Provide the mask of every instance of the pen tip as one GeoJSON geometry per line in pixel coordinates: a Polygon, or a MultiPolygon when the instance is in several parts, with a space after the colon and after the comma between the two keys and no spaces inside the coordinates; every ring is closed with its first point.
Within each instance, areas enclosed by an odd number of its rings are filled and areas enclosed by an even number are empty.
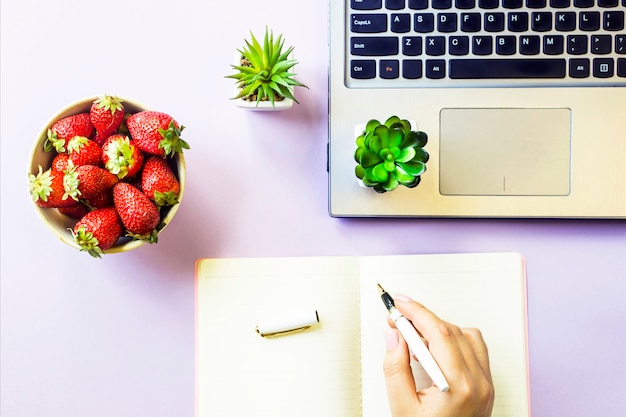
{"type": "Polygon", "coordinates": [[[381,285],[377,283],[378,290],[380,294],[383,294],[385,291],[381,285]]]}

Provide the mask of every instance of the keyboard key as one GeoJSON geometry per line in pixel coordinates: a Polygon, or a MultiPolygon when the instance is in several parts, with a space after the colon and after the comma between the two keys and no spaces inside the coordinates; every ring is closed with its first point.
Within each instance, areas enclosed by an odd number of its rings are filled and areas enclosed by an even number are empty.
{"type": "Polygon", "coordinates": [[[426,60],[425,67],[425,73],[427,78],[432,79],[440,79],[446,77],[446,65],[444,60],[426,60]]]}
{"type": "Polygon", "coordinates": [[[431,0],[432,2],[432,8],[437,10],[450,9],[452,6],[452,0],[431,0]]]}
{"type": "Polygon", "coordinates": [[[437,31],[444,33],[457,32],[457,13],[437,13],[437,31]]]}
{"type": "Polygon", "coordinates": [[[376,77],[376,60],[351,60],[350,65],[351,77],[355,79],[370,79],[376,77]]]}
{"type": "Polygon", "coordinates": [[[488,36],[473,36],[472,39],[472,54],[481,56],[485,55],[491,55],[493,50],[493,41],[492,37],[488,36]]]}
{"type": "Polygon", "coordinates": [[[426,55],[433,56],[440,56],[445,54],[446,37],[442,36],[431,36],[425,38],[425,49],[426,55]]]}
{"type": "Polygon", "coordinates": [[[569,76],[572,78],[585,78],[589,77],[590,73],[590,63],[589,59],[583,58],[577,58],[575,59],[570,59],[569,64],[569,76]]]}
{"type": "Polygon", "coordinates": [[[407,37],[402,37],[402,53],[407,56],[416,56],[422,54],[422,38],[415,36],[411,36],[407,37]]]}
{"type": "Polygon", "coordinates": [[[450,72],[449,77],[452,79],[511,79],[564,78],[566,74],[566,61],[563,59],[451,59],[449,63],[450,72]]]}
{"type": "Polygon", "coordinates": [[[512,32],[524,32],[528,30],[528,12],[511,12],[507,14],[508,26],[508,30],[512,32]]]}
{"type": "Polygon", "coordinates": [[[547,3],[546,4],[546,0],[526,0],[526,6],[529,8],[537,9],[538,8],[545,8],[547,3]]]}
{"type": "Polygon", "coordinates": [[[626,54],[626,35],[616,35],[615,38],[615,52],[618,54],[626,54]]]}
{"type": "Polygon", "coordinates": [[[478,0],[478,2],[479,8],[484,9],[493,9],[498,8],[499,4],[499,0],[478,0]]]}
{"type": "Polygon", "coordinates": [[[434,31],[434,14],[426,13],[419,13],[414,15],[414,30],[419,33],[429,33],[434,31]]]}
{"type": "Polygon", "coordinates": [[[550,0],[550,7],[555,8],[566,8],[570,6],[570,0],[550,0]]]}
{"type": "Polygon", "coordinates": [[[405,1],[403,0],[385,0],[385,7],[390,10],[400,10],[404,9],[405,5],[405,1]]]}
{"type": "Polygon", "coordinates": [[[355,33],[378,33],[387,31],[387,14],[352,14],[351,17],[351,31],[355,33]]]}
{"type": "Polygon", "coordinates": [[[525,55],[536,55],[540,53],[541,45],[541,40],[539,36],[533,35],[528,36],[521,36],[519,40],[519,50],[520,54],[525,55]]]}
{"type": "Polygon", "coordinates": [[[546,32],[552,30],[552,12],[533,12],[531,16],[531,27],[533,31],[538,32],[546,32]]]}
{"type": "Polygon", "coordinates": [[[422,60],[402,60],[402,74],[403,78],[410,79],[417,79],[422,78],[422,60]]]}
{"type": "Polygon", "coordinates": [[[618,0],[598,0],[598,6],[601,7],[606,8],[617,7],[618,5],[618,0]]]}
{"type": "Polygon", "coordinates": [[[588,8],[593,7],[594,4],[594,0],[574,0],[573,3],[574,3],[574,7],[581,8],[588,8]]]}
{"type": "Polygon", "coordinates": [[[610,12],[604,12],[603,17],[603,28],[608,31],[620,31],[624,29],[624,11],[612,11],[610,12]]]}
{"type": "Polygon", "coordinates": [[[379,73],[381,78],[386,79],[394,79],[399,77],[399,60],[381,60],[379,63],[379,73]]]}
{"type": "Polygon", "coordinates": [[[612,58],[593,58],[593,76],[599,78],[611,78],[614,74],[614,62],[612,58]]]}
{"type": "Polygon", "coordinates": [[[448,51],[450,55],[459,56],[465,55],[469,54],[469,37],[465,36],[451,36],[448,40],[448,51]]]}
{"type": "Polygon", "coordinates": [[[563,53],[564,49],[564,39],[562,35],[546,35],[543,39],[543,48],[544,54],[549,55],[559,55],[563,53]]]}
{"type": "Polygon", "coordinates": [[[593,35],[591,38],[590,47],[592,54],[607,54],[611,53],[612,47],[612,39],[611,35],[593,35]]]}
{"type": "Polygon", "coordinates": [[[466,32],[477,32],[482,29],[481,20],[481,15],[478,13],[462,13],[460,18],[461,22],[461,31],[466,32]]]}
{"type": "Polygon", "coordinates": [[[498,13],[486,13],[484,16],[484,27],[485,31],[490,32],[500,32],[504,30],[505,24],[505,18],[504,13],[498,13]]]}
{"type": "Polygon", "coordinates": [[[517,38],[514,36],[497,36],[496,39],[496,54],[501,55],[512,55],[516,53],[516,46],[517,38]]]}
{"type": "Polygon", "coordinates": [[[523,0],[502,0],[502,7],[506,9],[517,9],[522,7],[523,5],[523,0]]]}
{"type": "Polygon", "coordinates": [[[458,9],[464,10],[469,9],[473,9],[475,6],[475,0],[455,0],[455,7],[458,9]]]}
{"type": "Polygon", "coordinates": [[[382,8],[382,0],[351,0],[351,8],[355,10],[373,10],[382,8]]]}
{"type": "Polygon", "coordinates": [[[594,31],[599,30],[600,26],[600,12],[590,11],[585,12],[580,12],[579,17],[579,28],[584,31],[594,31]]]}
{"type": "Polygon", "coordinates": [[[620,77],[626,77],[626,58],[618,58],[617,63],[617,75],[620,77]]]}
{"type": "Polygon", "coordinates": [[[390,27],[391,25],[391,31],[395,33],[405,33],[411,31],[411,18],[410,14],[406,13],[407,14],[392,14],[390,18],[391,20],[390,27]]]}
{"type": "Polygon", "coordinates": [[[424,10],[428,8],[428,0],[408,0],[408,5],[409,9],[416,10],[424,10]]]}
{"type": "Polygon", "coordinates": [[[398,54],[398,37],[352,37],[350,42],[351,44],[351,54],[358,56],[379,56],[394,55],[398,54]]]}
{"type": "Polygon", "coordinates": [[[555,16],[555,29],[562,32],[569,31],[573,31],[576,27],[576,12],[557,12],[555,16]]]}
{"type": "Polygon", "coordinates": [[[579,55],[586,54],[588,50],[588,44],[587,40],[588,40],[587,36],[583,35],[568,35],[567,40],[567,53],[574,55],[579,55]]]}

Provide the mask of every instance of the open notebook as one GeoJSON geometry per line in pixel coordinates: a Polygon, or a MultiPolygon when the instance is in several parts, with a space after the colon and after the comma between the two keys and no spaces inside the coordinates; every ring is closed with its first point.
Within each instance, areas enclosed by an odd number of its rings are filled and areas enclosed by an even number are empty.
{"type": "Polygon", "coordinates": [[[380,417],[389,416],[382,366],[385,345],[386,311],[375,288],[378,281],[391,293],[404,293],[422,302],[443,318],[463,326],[480,327],[489,346],[496,393],[493,417],[525,417],[529,415],[526,315],[526,290],[524,264],[521,256],[513,253],[490,254],[402,255],[398,256],[211,259],[199,259],[196,265],[196,417],[221,416],[351,416],[380,417]],[[263,338],[254,329],[265,318],[310,308],[318,310],[320,323],[304,331],[277,337],[263,338]]]}

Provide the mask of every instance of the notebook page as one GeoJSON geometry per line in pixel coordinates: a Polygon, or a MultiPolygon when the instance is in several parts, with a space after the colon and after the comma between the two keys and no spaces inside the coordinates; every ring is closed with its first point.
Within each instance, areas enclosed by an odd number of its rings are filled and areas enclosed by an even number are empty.
{"type": "Polygon", "coordinates": [[[353,258],[313,258],[208,259],[197,261],[196,302],[196,392],[198,417],[242,416],[269,417],[288,417],[295,416],[360,417],[360,362],[357,260],[353,258]],[[320,323],[307,330],[279,337],[263,338],[256,333],[255,327],[262,320],[310,308],[318,310],[320,323]]]}
{"type": "Polygon", "coordinates": [[[481,331],[489,349],[491,367],[496,391],[496,396],[492,417],[527,417],[529,412],[526,329],[525,276],[522,257],[517,254],[496,254],[412,255],[406,256],[361,258],[362,370],[363,402],[363,417],[384,417],[390,415],[386,395],[382,366],[385,348],[384,336],[387,313],[378,294],[376,283],[380,283],[390,294],[401,293],[409,296],[425,305],[445,320],[467,327],[478,327],[481,331]]]}

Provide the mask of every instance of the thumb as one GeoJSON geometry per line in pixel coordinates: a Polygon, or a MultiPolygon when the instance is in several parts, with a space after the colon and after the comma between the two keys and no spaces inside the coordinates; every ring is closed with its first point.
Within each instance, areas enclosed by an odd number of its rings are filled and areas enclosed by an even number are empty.
{"type": "Polygon", "coordinates": [[[384,359],[383,367],[389,402],[391,410],[392,416],[401,416],[411,414],[411,410],[415,410],[415,403],[417,400],[416,388],[410,364],[410,355],[408,347],[405,341],[396,329],[388,329],[385,335],[387,348],[384,359]]]}

